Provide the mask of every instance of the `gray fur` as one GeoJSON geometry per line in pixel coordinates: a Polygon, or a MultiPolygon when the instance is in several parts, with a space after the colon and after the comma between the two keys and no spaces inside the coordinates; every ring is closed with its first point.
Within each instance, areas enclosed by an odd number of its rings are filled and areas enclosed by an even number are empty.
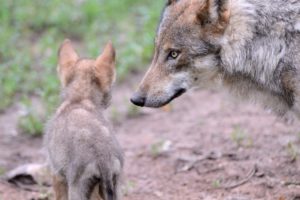
{"type": "MultiPolygon", "coordinates": [[[[247,32],[243,35],[238,35],[236,41],[232,41],[238,30],[234,23],[229,25],[228,29],[234,29],[225,32],[224,38],[225,42],[221,45],[220,64],[221,70],[227,79],[235,79],[236,83],[230,86],[235,91],[245,97],[253,99],[251,96],[256,96],[252,91],[257,91],[265,97],[268,101],[263,101],[264,105],[271,107],[280,114],[284,114],[295,105],[295,91],[290,91],[281,83],[285,72],[291,71],[295,72],[295,79],[299,79],[296,73],[300,67],[300,32],[296,29],[296,25],[300,19],[300,3],[293,0],[286,1],[278,0],[266,0],[262,1],[254,0],[237,1],[233,9],[231,21],[239,21],[238,16],[241,16],[248,21],[244,21],[247,32]],[[246,81],[248,84],[241,84],[246,81]]],[[[263,100],[258,97],[258,101],[263,100]]]]}
{"type": "Polygon", "coordinates": [[[175,94],[169,88],[177,91],[179,87],[187,90],[193,87],[215,84],[219,82],[231,90],[237,96],[259,102],[281,115],[291,110],[300,117],[300,92],[299,74],[300,66],[300,1],[296,0],[218,0],[181,0],[167,6],[164,10],[157,34],[155,45],[155,55],[151,66],[134,97],[143,96],[146,100],[145,106],[158,107],[169,101],[170,95],[164,94],[175,94]],[[176,49],[182,53],[176,60],[165,60],[171,49],[165,47],[170,45],[172,49],[176,49]],[[205,13],[203,8],[208,2],[210,6],[205,13]],[[227,10],[231,14],[226,18],[227,10]]]}

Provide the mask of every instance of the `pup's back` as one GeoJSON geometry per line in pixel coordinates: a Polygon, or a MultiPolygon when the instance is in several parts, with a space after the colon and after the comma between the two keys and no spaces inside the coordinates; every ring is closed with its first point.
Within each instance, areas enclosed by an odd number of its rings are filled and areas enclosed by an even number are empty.
{"type": "Polygon", "coordinates": [[[112,45],[108,44],[103,53],[97,60],[80,59],[68,40],[61,47],[59,55],[59,66],[58,70],[62,84],[62,103],[53,117],[48,124],[45,139],[45,144],[54,177],[54,188],[56,192],[57,199],[65,199],[74,200],[89,199],[96,185],[99,185],[100,194],[104,200],[118,199],[119,194],[119,181],[123,164],[123,155],[118,143],[114,136],[108,123],[103,116],[102,112],[108,105],[110,98],[110,92],[111,86],[114,80],[114,51],[112,45]]]}

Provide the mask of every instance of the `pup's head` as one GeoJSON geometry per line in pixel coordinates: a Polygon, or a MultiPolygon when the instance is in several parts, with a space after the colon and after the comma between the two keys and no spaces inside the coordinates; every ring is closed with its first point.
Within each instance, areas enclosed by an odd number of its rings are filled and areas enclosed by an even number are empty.
{"type": "Polygon", "coordinates": [[[79,102],[83,100],[90,100],[96,104],[100,104],[106,107],[110,103],[111,89],[112,85],[115,80],[115,51],[110,41],[104,49],[103,52],[96,60],[80,58],[76,51],[74,49],[70,41],[71,40],[65,40],[61,46],[59,51],[58,68],[58,72],[62,87],[63,99],[75,102],[79,102]]]}
{"type": "Polygon", "coordinates": [[[130,100],[134,103],[139,106],[156,107],[160,107],[168,103],[192,87],[206,84],[217,76],[219,62],[220,44],[226,28],[229,22],[230,15],[229,8],[229,0],[169,0],[162,16],[160,25],[159,25],[155,41],[155,50],[151,66],[142,81],[137,91],[130,100]]]}

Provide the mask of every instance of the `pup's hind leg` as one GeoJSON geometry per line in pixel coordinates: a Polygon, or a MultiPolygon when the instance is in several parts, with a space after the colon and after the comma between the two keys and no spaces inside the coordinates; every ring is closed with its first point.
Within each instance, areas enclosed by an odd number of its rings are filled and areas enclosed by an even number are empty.
{"type": "Polygon", "coordinates": [[[69,189],[68,193],[69,197],[69,200],[90,200],[91,197],[94,189],[97,183],[92,179],[81,179],[76,182],[71,182],[68,187],[69,189]]]}
{"type": "Polygon", "coordinates": [[[120,187],[121,180],[120,175],[115,175],[113,178],[114,190],[115,196],[115,200],[119,200],[121,199],[120,195],[121,197],[121,185],[120,187]]]}
{"type": "Polygon", "coordinates": [[[66,180],[62,177],[57,175],[53,175],[55,176],[52,176],[53,180],[53,187],[55,195],[55,199],[58,200],[68,200],[68,190],[66,180]]]}
{"type": "Polygon", "coordinates": [[[291,108],[292,113],[299,119],[300,119],[300,75],[298,71],[294,72],[295,71],[288,71],[283,74],[282,82],[285,88],[285,90],[290,91],[291,94],[287,95],[287,98],[293,100],[293,105],[291,108]]]}
{"type": "Polygon", "coordinates": [[[105,184],[106,183],[101,182],[99,186],[99,193],[103,200],[120,200],[120,176],[115,174],[112,181],[105,184]]]}
{"type": "Polygon", "coordinates": [[[101,197],[101,192],[98,190],[100,189],[99,184],[97,184],[94,189],[93,191],[90,199],[93,200],[103,200],[102,195],[101,197]]]}
{"type": "Polygon", "coordinates": [[[294,93],[294,104],[292,108],[292,110],[299,120],[300,118],[300,82],[299,80],[297,87],[296,85],[296,89],[294,93]]]}

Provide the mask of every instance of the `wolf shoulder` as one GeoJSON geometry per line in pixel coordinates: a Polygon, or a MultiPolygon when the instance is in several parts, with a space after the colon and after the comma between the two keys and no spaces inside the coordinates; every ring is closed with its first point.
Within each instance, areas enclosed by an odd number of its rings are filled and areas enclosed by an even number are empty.
{"type": "Polygon", "coordinates": [[[67,110],[61,113],[57,112],[49,121],[47,125],[46,131],[46,135],[45,140],[55,140],[59,141],[64,140],[69,140],[70,143],[72,139],[73,144],[77,142],[81,144],[78,145],[93,143],[98,142],[105,143],[110,140],[114,137],[110,125],[101,113],[96,111],[92,111],[92,112],[82,108],[74,108],[76,109],[67,110]]]}

